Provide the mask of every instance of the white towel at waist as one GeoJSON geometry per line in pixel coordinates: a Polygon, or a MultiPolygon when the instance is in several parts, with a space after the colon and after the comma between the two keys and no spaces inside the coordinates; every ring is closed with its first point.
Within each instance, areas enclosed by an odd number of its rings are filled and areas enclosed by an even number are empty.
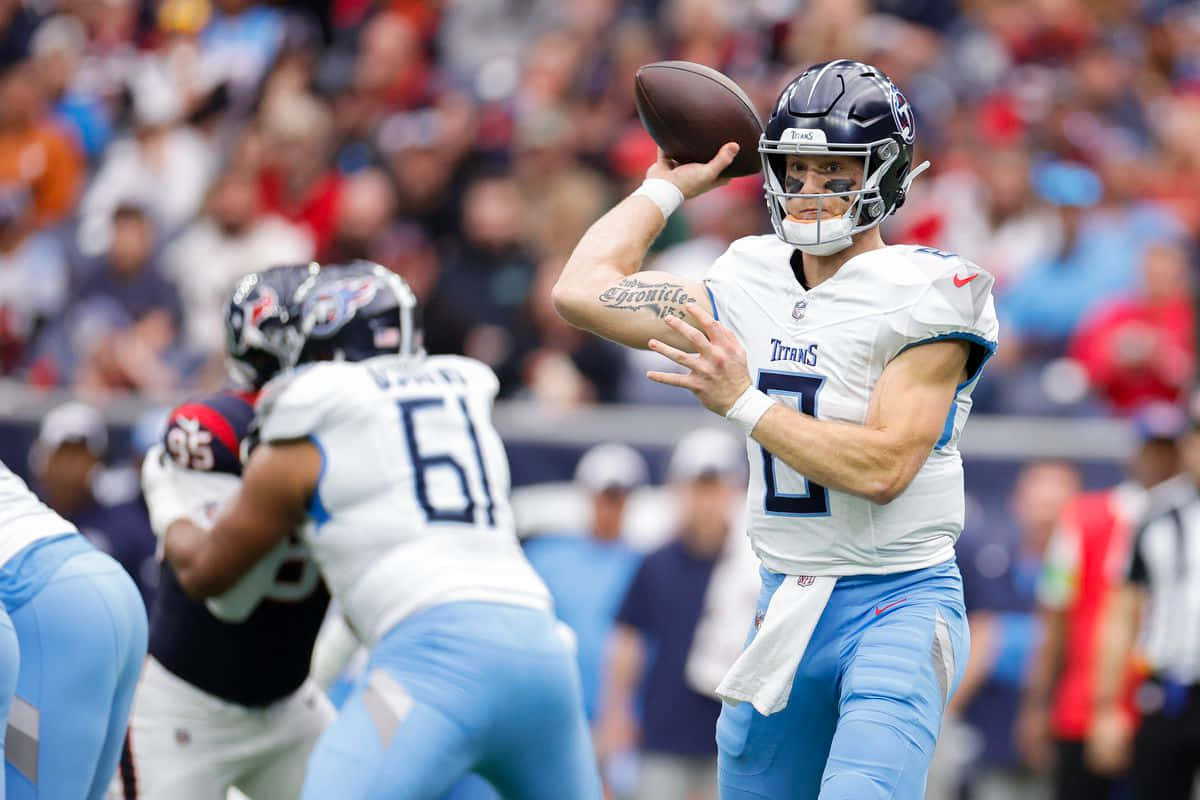
{"type": "Polygon", "coordinates": [[[726,674],[717,689],[717,695],[730,703],[749,702],[763,715],[769,715],[786,708],[795,674],[817,624],[829,600],[837,579],[832,576],[816,577],[787,575],[771,597],[759,628],[753,639],[726,674]]]}
{"type": "Polygon", "coordinates": [[[750,622],[754,618],[760,586],[759,563],[742,524],[730,531],[724,548],[715,565],[706,590],[701,615],[694,632],[685,667],[685,678],[691,689],[715,699],[718,683],[742,652],[750,622]]]}

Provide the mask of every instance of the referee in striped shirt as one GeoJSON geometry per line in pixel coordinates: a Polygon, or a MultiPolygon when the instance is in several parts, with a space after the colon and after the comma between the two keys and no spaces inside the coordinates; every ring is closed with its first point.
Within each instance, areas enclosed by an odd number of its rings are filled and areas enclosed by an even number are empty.
{"type": "Polygon", "coordinates": [[[1100,640],[1094,690],[1094,710],[1086,755],[1093,770],[1110,774],[1122,770],[1130,761],[1135,800],[1189,800],[1200,765],[1200,403],[1192,402],[1189,428],[1180,441],[1184,473],[1151,490],[1147,512],[1133,540],[1122,584],[1112,596],[1100,640]],[[1142,719],[1136,731],[1129,703],[1129,697],[1142,719]],[[1132,669],[1134,649],[1145,668],[1136,672],[1132,669]],[[1131,693],[1140,672],[1143,680],[1131,693]]]}

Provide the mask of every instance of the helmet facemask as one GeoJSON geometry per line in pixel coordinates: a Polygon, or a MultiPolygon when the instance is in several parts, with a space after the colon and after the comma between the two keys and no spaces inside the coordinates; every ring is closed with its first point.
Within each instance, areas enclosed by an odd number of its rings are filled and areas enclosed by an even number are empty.
{"type": "Polygon", "coordinates": [[[785,129],[783,140],[760,139],[759,149],[763,162],[766,200],[776,234],[786,242],[811,255],[829,255],[849,247],[854,236],[879,225],[883,218],[903,202],[903,193],[909,182],[907,158],[901,164],[902,150],[893,139],[887,138],[864,144],[827,143],[821,129],[785,129]],[[788,155],[851,157],[863,159],[862,186],[856,189],[818,193],[786,192],[786,159],[788,155]],[[816,200],[818,218],[810,223],[788,219],[787,202],[793,199],[816,200]],[[903,184],[896,202],[889,208],[880,187],[889,179],[903,184]],[[833,217],[823,212],[823,208],[830,198],[845,198],[850,204],[843,214],[833,217]]]}

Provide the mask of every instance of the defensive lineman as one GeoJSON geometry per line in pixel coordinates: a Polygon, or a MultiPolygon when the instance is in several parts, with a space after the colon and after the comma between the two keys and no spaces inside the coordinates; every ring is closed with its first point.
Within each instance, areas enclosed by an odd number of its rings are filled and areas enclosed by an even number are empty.
{"type": "Polygon", "coordinates": [[[5,613],[0,616],[0,724],[8,720],[4,740],[5,774],[0,796],[13,800],[41,798],[79,798],[97,800],[103,796],[116,769],[139,670],[146,651],[147,623],[141,597],[133,582],[116,561],[95,549],[71,524],[42,504],[16,475],[0,461],[0,599],[5,613]]]}
{"type": "Polygon", "coordinates": [[[842,60],[810,67],[781,93],[760,143],[768,205],[776,235],[739,239],[714,263],[703,285],[686,283],[671,274],[636,271],[665,219],[684,199],[711,189],[738,149],[730,142],[707,164],[674,165],[660,155],[641,188],[602,217],[581,239],[554,289],[555,305],[568,321],[621,343],[655,350],[688,369],[686,374],[651,372],[649,378],[693,391],[706,407],[735,421],[746,431],[752,479],[748,498],[751,541],[763,564],[761,601],[746,649],[717,690],[727,700],[718,724],[719,780],[722,798],[920,799],[944,707],[965,666],[968,644],[959,574],[952,558],[964,515],[962,464],[955,444],[971,406],[970,394],[998,338],[989,275],[960,257],[926,248],[883,245],[877,225],[900,205],[913,176],[914,119],[906,99],[885,75],[867,64],[842,60]]]}
{"type": "MultiPolygon", "coordinates": [[[[186,595],[172,566],[163,564],[159,593],[151,615],[149,654],[136,695],[120,777],[124,796],[130,800],[223,800],[230,786],[237,786],[253,800],[293,800],[299,795],[310,750],[335,714],[330,702],[308,676],[313,643],[328,605],[328,594],[305,550],[297,544],[278,549],[214,609],[186,595]]],[[[176,513],[184,513],[202,525],[209,525],[218,508],[236,492],[241,474],[240,449],[249,429],[257,393],[294,355],[295,332],[287,313],[293,293],[317,271],[315,266],[282,266],[246,275],[234,289],[226,314],[227,365],[236,387],[180,406],[171,412],[161,446],[150,451],[145,465],[147,497],[154,528],[161,537],[176,513]],[[183,505],[165,503],[154,495],[156,485],[179,497],[183,505]]]]}
{"type": "Polygon", "coordinates": [[[262,443],[249,458],[240,492],[209,535],[183,519],[169,527],[165,549],[186,590],[200,597],[221,592],[297,526],[356,634],[372,649],[367,675],[315,748],[304,790],[304,798],[439,798],[469,771],[486,777],[505,797],[598,799],[600,790],[584,716],[577,667],[550,611],[549,593],[523,557],[514,534],[506,457],[489,415],[499,382],[486,366],[464,357],[423,357],[415,298],[402,280],[376,265],[327,268],[301,302],[301,324],[306,336],[300,362],[318,361],[274,380],[257,403],[262,443]]]}

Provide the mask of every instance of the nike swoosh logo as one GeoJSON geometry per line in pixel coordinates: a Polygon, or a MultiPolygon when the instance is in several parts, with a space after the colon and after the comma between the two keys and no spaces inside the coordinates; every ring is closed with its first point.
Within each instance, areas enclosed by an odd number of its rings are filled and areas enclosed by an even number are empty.
{"type": "Polygon", "coordinates": [[[907,601],[906,597],[882,606],[876,606],[875,611],[875,615],[877,616],[896,606],[897,606],[907,601]]]}
{"type": "Polygon", "coordinates": [[[955,286],[960,288],[971,282],[973,280],[978,277],[979,273],[975,273],[961,279],[957,274],[953,277],[953,282],[955,286]]]}

